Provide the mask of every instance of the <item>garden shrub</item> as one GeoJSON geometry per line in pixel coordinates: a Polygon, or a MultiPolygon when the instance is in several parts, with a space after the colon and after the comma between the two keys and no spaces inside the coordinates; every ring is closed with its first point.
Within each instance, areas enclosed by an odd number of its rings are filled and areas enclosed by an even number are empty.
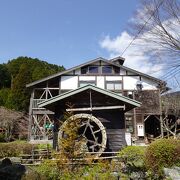
{"type": "Polygon", "coordinates": [[[66,162],[63,166],[59,166],[59,165],[58,161],[49,160],[45,160],[36,170],[41,176],[41,177],[46,179],[47,180],[57,180],[55,179],[65,180],[69,179],[78,180],[82,179],[83,180],[102,179],[107,179],[116,180],[118,175],[113,174],[112,165],[108,162],[110,161],[102,161],[98,162],[95,164],[83,165],[85,164],[78,165],[78,168],[77,168],[72,171],[71,170],[71,164],[66,164],[66,162]]]}
{"type": "Polygon", "coordinates": [[[130,177],[134,177],[132,178],[134,179],[138,178],[136,177],[145,178],[146,175],[145,172],[146,171],[144,163],[144,157],[145,147],[141,146],[128,146],[126,147],[125,147],[120,151],[118,155],[120,158],[120,162],[122,162],[124,164],[121,170],[122,172],[126,174],[130,177]]]}
{"type": "Polygon", "coordinates": [[[53,146],[52,148],[52,144],[37,144],[37,149],[48,149],[52,150],[53,146]]]}
{"type": "Polygon", "coordinates": [[[6,142],[5,138],[6,138],[4,133],[0,133],[0,142],[6,142]]]}
{"type": "Polygon", "coordinates": [[[27,143],[29,142],[19,141],[14,141],[16,142],[4,143],[0,143],[0,158],[7,157],[15,157],[20,155],[21,154],[30,154],[32,151],[32,147],[33,149],[34,145],[27,143]]]}
{"type": "Polygon", "coordinates": [[[42,179],[52,180],[56,180],[60,179],[60,169],[58,167],[56,162],[51,160],[46,160],[38,166],[37,169],[36,169],[39,174],[42,174],[40,175],[45,178],[42,179]]]}
{"type": "Polygon", "coordinates": [[[140,164],[141,166],[144,161],[144,157],[145,147],[141,146],[128,146],[126,147],[125,147],[120,151],[118,155],[121,159],[121,161],[125,162],[126,163],[137,165],[140,164]]]}
{"type": "Polygon", "coordinates": [[[147,148],[145,152],[145,164],[148,170],[149,169],[153,174],[158,174],[159,176],[163,176],[162,171],[164,167],[171,167],[175,165],[180,165],[180,140],[170,139],[159,139],[150,144],[147,148]]]}

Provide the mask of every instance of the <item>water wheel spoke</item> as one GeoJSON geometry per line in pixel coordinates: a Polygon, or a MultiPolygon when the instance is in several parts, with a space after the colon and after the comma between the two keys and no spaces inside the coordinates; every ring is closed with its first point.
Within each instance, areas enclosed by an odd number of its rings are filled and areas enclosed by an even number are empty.
{"type": "Polygon", "coordinates": [[[99,143],[91,140],[86,140],[91,143],[93,144],[89,147],[94,146],[101,146],[103,145],[99,143]]]}
{"type": "Polygon", "coordinates": [[[86,124],[86,126],[82,134],[82,136],[84,136],[88,127],[89,123],[89,118],[86,124]]]}
{"type": "Polygon", "coordinates": [[[91,133],[94,139],[95,141],[96,139],[96,137],[92,128],[90,127],[92,126],[89,126],[91,133]]]}
{"type": "Polygon", "coordinates": [[[94,135],[95,134],[101,131],[101,129],[97,129],[99,130],[94,131],[94,135]]]}
{"type": "Polygon", "coordinates": [[[95,141],[91,140],[87,139],[89,140],[86,140],[90,143],[93,143],[94,145],[95,141]]]}
{"type": "Polygon", "coordinates": [[[96,146],[104,147],[103,146],[103,145],[99,143],[97,143],[96,146]]]}
{"type": "Polygon", "coordinates": [[[85,126],[87,124],[83,122],[80,126],[81,127],[85,126]]]}
{"type": "Polygon", "coordinates": [[[94,152],[95,150],[95,148],[98,147],[103,147],[102,144],[96,143],[98,144],[96,144],[89,146],[89,149],[93,149],[94,152]]]}

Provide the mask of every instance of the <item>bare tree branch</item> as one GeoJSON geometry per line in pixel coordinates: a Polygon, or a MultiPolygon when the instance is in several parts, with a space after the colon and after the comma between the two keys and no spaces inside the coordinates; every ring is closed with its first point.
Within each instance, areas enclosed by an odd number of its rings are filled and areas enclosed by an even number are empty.
{"type": "Polygon", "coordinates": [[[149,48],[143,49],[153,55],[157,54],[161,54],[163,56],[169,57],[174,60],[176,59],[176,63],[179,64],[180,52],[180,1],[176,0],[165,0],[161,1],[157,0],[141,0],[141,5],[140,9],[138,9],[133,20],[131,24],[133,28],[131,28],[131,34],[136,35],[139,30],[141,30],[145,23],[146,25],[141,32],[137,38],[141,41],[136,41],[136,46],[139,46],[139,44],[144,44],[144,47],[148,47],[149,48]]]}

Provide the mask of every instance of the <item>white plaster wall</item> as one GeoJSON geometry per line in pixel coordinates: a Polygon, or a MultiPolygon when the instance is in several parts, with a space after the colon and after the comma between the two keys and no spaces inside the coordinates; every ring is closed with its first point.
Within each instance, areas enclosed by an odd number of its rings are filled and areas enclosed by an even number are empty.
{"type": "Polygon", "coordinates": [[[81,74],[81,70],[80,69],[76,69],[75,72],[76,75],[80,75],[81,74]]]}
{"type": "Polygon", "coordinates": [[[121,68],[120,71],[120,75],[126,75],[126,70],[125,70],[121,68]]]}
{"type": "Polygon", "coordinates": [[[157,88],[157,86],[158,84],[151,81],[145,78],[142,78],[143,91],[144,90],[156,90],[157,88]]]}
{"type": "Polygon", "coordinates": [[[105,77],[103,76],[97,76],[97,87],[104,89],[105,89],[105,83],[104,85],[105,79],[105,77]]]}
{"type": "Polygon", "coordinates": [[[61,89],[74,89],[78,88],[78,77],[76,76],[61,76],[61,89]]]}
{"type": "Polygon", "coordinates": [[[122,80],[122,76],[106,76],[106,80],[109,81],[115,81],[122,80]]]}
{"type": "MultiPolygon", "coordinates": [[[[136,87],[137,81],[141,80],[139,78],[139,76],[135,76],[131,77],[129,76],[125,76],[123,77],[124,89],[127,90],[132,90],[136,89],[136,87]]],[[[152,81],[149,80],[145,78],[142,78],[141,81],[143,86],[143,90],[153,90],[158,89],[156,88],[157,84],[152,81]]]]}
{"type": "Polygon", "coordinates": [[[129,76],[125,76],[123,77],[123,81],[124,89],[127,90],[132,90],[136,89],[136,84],[138,80],[139,82],[139,76],[135,76],[131,77],[129,76]]]}
{"type": "Polygon", "coordinates": [[[95,81],[95,76],[79,76],[79,80],[82,81],[95,81]]]}
{"type": "Polygon", "coordinates": [[[128,75],[136,75],[136,74],[129,71],[128,72],[127,71],[128,75]]]}

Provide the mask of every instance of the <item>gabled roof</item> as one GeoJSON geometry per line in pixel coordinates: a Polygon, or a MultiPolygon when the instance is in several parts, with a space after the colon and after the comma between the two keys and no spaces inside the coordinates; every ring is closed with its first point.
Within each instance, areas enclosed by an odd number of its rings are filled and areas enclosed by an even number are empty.
{"type": "Polygon", "coordinates": [[[161,84],[166,84],[165,82],[159,79],[148,75],[132,69],[125,66],[119,65],[113,62],[113,58],[112,60],[107,60],[101,57],[98,58],[90,61],[89,61],[78,66],[76,66],[67,70],[57,73],[41,79],[33,82],[26,85],[26,87],[31,87],[38,84],[51,79],[68,73],[74,70],[81,68],[81,67],[95,63],[99,61],[101,61],[108,64],[118,67],[119,67],[125,70],[129,71],[138,75],[143,76],[149,79],[150,79],[155,82],[161,84]]]}
{"type": "Polygon", "coordinates": [[[39,103],[38,106],[41,107],[47,107],[47,106],[62,100],[69,97],[73,97],[72,96],[87,90],[93,90],[100,93],[108,96],[117,100],[121,101],[130,106],[132,107],[128,109],[126,109],[126,111],[131,109],[135,107],[140,107],[141,105],[141,103],[133,99],[131,99],[125,96],[119,95],[118,94],[111,91],[107,90],[94,86],[90,84],[87,85],[82,87],[81,87],[77,89],[73,90],[67,92],[56,96],[44,101],[39,103]]]}
{"type": "Polygon", "coordinates": [[[122,65],[124,64],[125,58],[119,56],[117,57],[116,57],[112,59],[108,60],[110,61],[117,64],[122,65]]]}

